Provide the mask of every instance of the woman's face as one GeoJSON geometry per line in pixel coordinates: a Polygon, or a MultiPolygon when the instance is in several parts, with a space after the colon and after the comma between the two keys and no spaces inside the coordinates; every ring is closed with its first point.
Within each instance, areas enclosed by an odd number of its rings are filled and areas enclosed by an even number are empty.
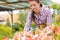
{"type": "Polygon", "coordinates": [[[29,4],[30,4],[30,8],[34,11],[37,12],[35,11],[39,10],[40,6],[40,4],[35,1],[30,1],[29,4]]]}

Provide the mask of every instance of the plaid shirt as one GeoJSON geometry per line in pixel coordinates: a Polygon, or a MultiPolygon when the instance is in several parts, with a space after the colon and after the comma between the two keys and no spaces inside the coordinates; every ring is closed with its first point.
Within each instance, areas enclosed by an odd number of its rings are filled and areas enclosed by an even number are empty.
{"type": "MultiPolygon", "coordinates": [[[[39,27],[39,24],[45,23],[46,24],[47,23],[51,25],[52,23],[52,15],[50,11],[50,9],[42,7],[40,10],[40,15],[38,17],[35,13],[34,16],[36,17],[34,23],[35,21],[36,26],[39,27]]],[[[24,31],[29,31],[30,25],[32,21],[31,14],[31,10],[28,14],[26,23],[25,24],[24,31]]]]}

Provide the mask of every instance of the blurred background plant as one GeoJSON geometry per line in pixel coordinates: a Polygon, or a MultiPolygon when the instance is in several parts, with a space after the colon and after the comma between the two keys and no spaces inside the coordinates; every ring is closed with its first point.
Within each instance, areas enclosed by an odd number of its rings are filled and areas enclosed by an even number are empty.
{"type": "Polygon", "coordinates": [[[12,32],[12,28],[9,26],[7,26],[3,24],[1,24],[0,27],[0,40],[4,37],[12,37],[13,36],[12,32]]]}

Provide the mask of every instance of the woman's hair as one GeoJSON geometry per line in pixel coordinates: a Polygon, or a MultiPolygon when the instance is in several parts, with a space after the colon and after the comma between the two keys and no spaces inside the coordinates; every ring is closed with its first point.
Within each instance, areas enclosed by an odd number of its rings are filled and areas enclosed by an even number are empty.
{"type": "MultiPolygon", "coordinates": [[[[35,20],[35,15],[34,17],[35,12],[33,10],[31,16],[31,17],[34,22],[35,20]]],[[[40,7],[42,7],[42,5],[39,0],[29,0],[29,3],[31,1],[35,1],[39,4],[40,2],[40,7]]]]}
{"type": "Polygon", "coordinates": [[[37,1],[35,2],[40,3],[40,1],[38,0],[28,0],[28,2],[33,1],[37,1]]]}

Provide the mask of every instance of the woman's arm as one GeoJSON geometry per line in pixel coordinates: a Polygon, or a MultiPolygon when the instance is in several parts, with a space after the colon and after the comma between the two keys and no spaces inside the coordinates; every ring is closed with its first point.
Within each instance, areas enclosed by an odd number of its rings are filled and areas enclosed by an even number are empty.
{"type": "Polygon", "coordinates": [[[46,12],[47,16],[46,14],[47,18],[47,27],[43,30],[48,31],[45,33],[49,34],[52,33],[54,29],[54,25],[52,24],[53,20],[52,19],[52,15],[50,9],[47,9],[46,12]]]}
{"type": "Polygon", "coordinates": [[[24,28],[24,32],[30,31],[29,30],[31,22],[31,12],[29,12],[27,18],[24,28]]]}
{"type": "Polygon", "coordinates": [[[46,11],[47,15],[47,25],[52,25],[52,15],[50,9],[49,9],[46,11]]]}

